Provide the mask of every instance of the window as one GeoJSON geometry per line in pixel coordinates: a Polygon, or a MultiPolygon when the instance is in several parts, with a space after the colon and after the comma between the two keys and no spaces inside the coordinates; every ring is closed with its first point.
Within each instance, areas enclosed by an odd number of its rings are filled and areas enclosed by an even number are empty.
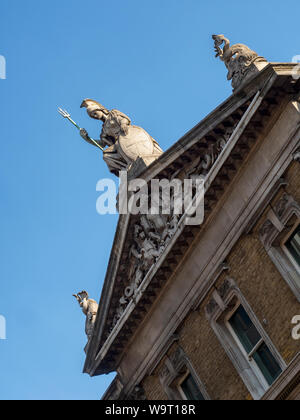
{"type": "Polygon", "coordinates": [[[204,385],[198,376],[197,373],[182,348],[178,347],[168,358],[167,356],[160,374],[160,381],[164,390],[167,395],[169,400],[189,400],[193,401],[210,400],[210,398],[206,390],[204,385]]]}
{"type": "Polygon", "coordinates": [[[208,320],[218,339],[242,380],[255,400],[261,399],[270,388],[276,380],[286,368],[286,364],[268,336],[251,308],[233,279],[227,277],[220,287],[215,289],[209,302],[206,307],[206,315],[208,320]]]}
{"type": "Polygon", "coordinates": [[[284,244],[286,249],[288,252],[294,263],[296,263],[298,270],[300,267],[300,224],[298,221],[297,226],[290,236],[288,240],[284,244]]]}
{"type": "Polygon", "coordinates": [[[180,387],[181,392],[185,398],[186,400],[195,401],[204,401],[205,399],[200,390],[196,382],[191,374],[188,374],[188,375],[181,384],[180,387]]]}
{"type": "Polygon", "coordinates": [[[282,372],[281,368],[262,338],[257,329],[249,317],[242,305],[237,310],[229,320],[229,324],[234,333],[242,346],[247,356],[250,363],[255,365],[254,367],[259,370],[270,387],[282,372]]]}
{"type": "Polygon", "coordinates": [[[273,262],[284,279],[300,302],[300,207],[293,197],[285,193],[275,205],[273,209],[269,211],[267,218],[260,231],[260,238],[268,255],[273,262]]]}

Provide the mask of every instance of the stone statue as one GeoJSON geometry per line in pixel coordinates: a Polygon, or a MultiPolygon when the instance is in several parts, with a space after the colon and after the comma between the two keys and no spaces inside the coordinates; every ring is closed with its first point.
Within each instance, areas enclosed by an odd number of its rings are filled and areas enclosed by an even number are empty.
{"type": "Polygon", "coordinates": [[[251,76],[264,68],[268,64],[267,60],[262,57],[245,45],[241,44],[236,44],[230,47],[230,41],[223,35],[213,35],[213,39],[215,42],[216,57],[219,57],[225,64],[228,70],[228,80],[232,80],[232,86],[234,90],[238,88],[245,78],[251,76]],[[223,48],[220,47],[224,44],[223,48]]]}
{"type": "Polygon", "coordinates": [[[98,309],[98,305],[96,301],[91,299],[89,299],[89,294],[85,291],[81,291],[83,292],[78,293],[78,295],[73,295],[76,299],[81,307],[83,312],[86,316],[86,322],[85,331],[89,341],[92,337],[98,309]]]}
{"type": "MultiPolygon", "coordinates": [[[[118,177],[120,170],[129,170],[133,163],[139,158],[143,158],[146,164],[148,165],[158,158],[163,152],[157,142],[142,128],[132,125],[129,117],[118,110],[109,111],[102,104],[90,99],[86,99],[81,103],[81,108],[86,108],[88,115],[92,118],[103,122],[103,126],[99,141],[95,142],[100,146],[106,148],[103,153],[104,160],[108,166],[109,170],[118,177]]],[[[90,139],[86,130],[82,128],[80,131],[81,137],[91,144],[95,145],[90,139]]]]}

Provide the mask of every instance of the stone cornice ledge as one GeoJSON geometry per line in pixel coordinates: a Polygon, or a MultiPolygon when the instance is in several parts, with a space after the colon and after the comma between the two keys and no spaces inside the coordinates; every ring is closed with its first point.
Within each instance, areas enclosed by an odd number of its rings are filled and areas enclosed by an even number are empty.
{"type": "Polygon", "coordinates": [[[297,355],[286,369],[275,382],[269,390],[264,395],[261,400],[285,400],[292,392],[295,388],[300,382],[300,351],[297,355]]]}

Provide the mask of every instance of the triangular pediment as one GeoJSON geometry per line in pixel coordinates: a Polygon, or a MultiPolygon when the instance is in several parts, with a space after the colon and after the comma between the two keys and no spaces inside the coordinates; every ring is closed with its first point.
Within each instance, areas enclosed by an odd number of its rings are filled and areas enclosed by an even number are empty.
{"type": "Polygon", "coordinates": [[[93,337],[88,348],[85,372],[95,375],[114,371],[123,352],[134,333],[140,326],[166,281],[170,279],[202,230],[213,217],[214,210],[258,141],[270,128],[280,111],[283,103],[290,100],[299,88],[299,81],[295,82],[291,76],[294,66],[290,64],[271,64],[240,90],[236,92],[206,118],[184,136],[157,160],[137,175],[148,183],[155,178],[169,180],[175,178],[184,179],[195,176],[203,178],[205,187],[204,212],[204,224],[193,226],[185,224],[186,214],[149,217],[145,216],[121,215],[119,220],[102,294],[93,337]]]}

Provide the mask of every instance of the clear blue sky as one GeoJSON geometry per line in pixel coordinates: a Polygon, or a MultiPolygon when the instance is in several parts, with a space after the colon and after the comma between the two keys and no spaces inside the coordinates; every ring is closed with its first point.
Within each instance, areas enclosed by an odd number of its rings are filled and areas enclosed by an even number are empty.
{"type": "Polygon", "coordinates": [[[79,107],[82,99],[92,97],[110,108],[117,108],[130,116],[135,124],[145,127],[166,150],[229,95],[231,91],[223,64],[215,59],[211,34],[224,33],[235,43],[244,42],[271,61],[291,61],[293,56],[300,55],[299,32],[300,0],[229,1],[171,0],[90,0],[86,2],[79,0],[11,0],[0,3],[0,54],[7,59],[7,80],[0,80],[1,155],[0,160],[1,291],[0,296],[0,313],[7,318],[7,341],[0,341],[0,399],[99,399],[114,376],[91,378],[82,374],[86,338],[84,332],[84,317],[71,294],[86,288],[94,299],[99,300],[117,221],[116,216],[99,216],[96,212],[96,182],[109,175],[98,151],[81,140],[74,129],[58,116],[56,110],[58,106],[66,107],[79,122],[95,137],[101,132],[100,124],[89,119],[79,107]]]}

